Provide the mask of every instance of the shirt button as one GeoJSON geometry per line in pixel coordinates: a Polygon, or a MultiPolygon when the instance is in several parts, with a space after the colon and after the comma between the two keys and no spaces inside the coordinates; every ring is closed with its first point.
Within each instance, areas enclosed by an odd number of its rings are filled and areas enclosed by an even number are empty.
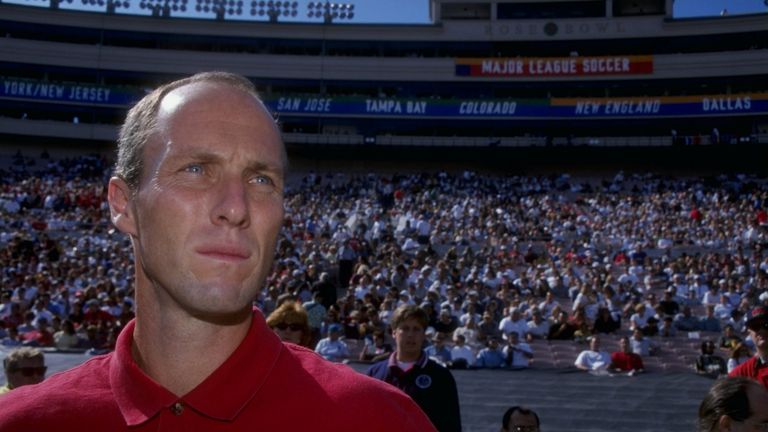
{"type": "Polygon", "coordinates": [[[182,414],[184,410],[184,406],[182,402],[175,402],[170,408],[170,409],[174,415],[178,416],[182,414]]]}

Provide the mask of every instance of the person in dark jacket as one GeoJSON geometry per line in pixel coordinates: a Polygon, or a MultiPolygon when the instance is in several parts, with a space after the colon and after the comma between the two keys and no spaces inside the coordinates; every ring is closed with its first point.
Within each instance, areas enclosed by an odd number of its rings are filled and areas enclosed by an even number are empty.
{"type": "Polygon", "coordinates": [[[440,432],[462,431],[458,394],[455,381],[449,370],[427,357],[423,350],[423,346],[426,336],[425,332],[428,321],[428,317],[424,310],[414,305],[402,305],[394,313],[390,322],[397,350],[387,359],[374,364],[367,370],[367,375],[394,385],[410,396],[422,409],[440,432]]]}

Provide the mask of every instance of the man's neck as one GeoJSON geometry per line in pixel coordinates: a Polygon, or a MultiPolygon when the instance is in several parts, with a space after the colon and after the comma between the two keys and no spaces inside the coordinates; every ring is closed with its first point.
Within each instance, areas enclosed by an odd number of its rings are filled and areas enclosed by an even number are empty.
{"type": "Polygon", "coordinates": [[[420,358],[421,354],[421,352],[417,353],[406,353],[398,351],[396,355],[396,357],[397,361],[402,362],[415,362],[420,358]]]}
{"type": "Polygon", "coordinates": [[[150,377],[177,396],[183,396],[195,388],[224,363],[240,344],[249,330],[252,322],[252,314],[244,314],[242,319],[230,324],[223,325],[209,322],[191,317],[178,310],[174,311],[162,310],[154,305],[139,304],[137,308],[132,350],[133,357],[139,367],[150,377]]]}

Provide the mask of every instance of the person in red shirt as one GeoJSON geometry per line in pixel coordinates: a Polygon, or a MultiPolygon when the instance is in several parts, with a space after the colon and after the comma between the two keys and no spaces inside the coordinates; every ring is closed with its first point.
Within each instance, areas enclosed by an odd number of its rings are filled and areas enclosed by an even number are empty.
{"type": "Polygon", "coordinates": [[[622,336],[619,341],[620,351],[614,352],[611,355],[611,363],[610,370],[617,372],[625,372],[630,376],[644,372],[644,367],[642,359],[638,354],[631,352],[629,338],[626,336],[622,336]]]}
{"type": "Polygon", "coordinates": [[[104,310],[100,309],[100,302],[96,299],[91,299],[86,302],[86,310],[84,314],[82,324],[87,326],[90,325],[107,325],[112,323],[115,321],[115,317],[104,310]]]}
{"type": "Polygon", "coordinates": [[[738,366],[729,373],[730,378],[739,376],[751,378],[758,381],[768,390],[768,309],[764,306],[757,306],[750,310],[747,316],[747,326],[749,335],[756,347],[756,353],[752,358],[738,366]]]}
{"type": "Polygon", "coordinates": [[[25,345],[40,347],[50,347],[54,345],[54,337],[48,326],[48,321],[44,318],[39,318],[36,329],[25,333],[22,336],[25,345]]]}
{"type": "Polygon", "coordinates": [[[116,170],[108,185],[108,200],[112,223],[132,240],[135,272],[136,316],[117,337],[115,352],[95,357],[75,368],[55,375],[39,385],[23,387],[0,399],[0,432],[26,430],[80,430],[86,420],[88,430],[109,431],[207,431],[298,430],[435,431],[434,426],[414,402],[399,390],[367,377],[343,365],[333,365],[303,347],[282,343],[252,306],[270,270],[284,216],[283,191],[287,158],[278,128],[249,80],[236,75],[218,72],[200,74],[159,87],[131,109],[120,132],[116,170]]]}

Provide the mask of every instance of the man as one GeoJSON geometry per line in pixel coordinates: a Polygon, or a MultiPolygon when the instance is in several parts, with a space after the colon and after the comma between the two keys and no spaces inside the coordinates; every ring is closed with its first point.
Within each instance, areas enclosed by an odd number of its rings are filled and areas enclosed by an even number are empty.
{"type": "Polygon", "coordinates": [[[328,336],[320,340],[315,347],[315,351],[325,359],[334,362],[340,362],[349,358],[350,353],[346,344],[340,338],[342,331],[342,326],[339,324],[331,324],[328,328],[328,336]]]}
{"type": "Polygon", "coordinates": [[[312,301],[304,303],[303,305],[307,313],[310,330],[312,334],[311,344],[314,345],[321,339],[321,326],[326,317],[327,310],[323,304],[322,292],[318,291],[314,291],[312,301]]]}
{"type": "Polygon", "coordinates": [[[541,312],[537,309],[535,309],[532,314],[532,320],[527,322],[527,331],[525,336],[527,341],[531,342],[535,339],[545,339],[549,333],[550,325],[548,321],[543,319],[541,312]]]}
{"type": "Polygon", "coordinates": [[[7,393],[12,390],[23,386],[32,385],[40,383],[44,380],[47,369],[44,358],[43,352],[36,348],[26,347],[21,347],[10,352],[3,362],[6,379],[6,385],[0,387],[0,395],[7,393]]]}
{"type": "Polygon", "coordinates": [[[610,366],[611,360],[610,355],[606,352],[600,350],[600,339],[596,336],[592,336],[589,341],[591,349],[582,351],[577,357],[574,364],[577,368],[586,371],[599,374],[607,372],[607,368],[610,366]]]}
{"type": "Polygon", "coordinates": [[[540,420],[538,416],[534,411],[524,407],[518,406],[513,406],[508,409],[503,416],[502,420],[502,424],[500,432],[538,432],[540,427],[540,420]]]}
{"type": "Polygon", "coordinates": [[[486,343],[486,347],[481,350],[477,355],[475,363],[475,368],[481,368],[496,369],[504,366],[506,360],[503,351],[499,347],[499,341],[495,338],[489,338],[486,343]]]}
{"type": "Polygon", "coordinates": [[[534,356],[532,349],[529,344],[520,341],[520,337],[518,333],[512,330],[507,336],[508,345],[503,350],[507,366],[511,369],[524,369],[530,367],[530,361],[534,356]]]}
{"type": "Polygon", "coordinates": [[[610,369],[619,372],[626,372],[628,376],[632,376],[644,372],[644,367],[641,356],[631,351],[629,338],[626,336],[622,336],[619,341],[620,351],[614,352],[611,355],[611,364],[610,369]]]}
{"type": "Polygon", "coordinates": [[[503,338],[506,339],[511,332],[516,332],[524,337],[528,329],[527,321],[522,316],[520,310],[516,307],[510,307],[507,317],[503,318],[499,324],[499,329],[502,333],[503,338]]]}
{"type": "Polygon", "coordinates": [[[768,391],[753,380],[743,377],[731,377],[717,381],[711,388],[700,404],[698,418],[699,432],[721,432],[764,431],[768,422],[768,391]]]}
{"type": "Polygon", "coordinates": [[[699,323],[699,319],[695,316],[692,313],[691,307],[687,305],[683,307],[682,313],[677,314],[674,319],[674,325],[678,330],[687,332],[699,330],[700,328],[699,323]]]}
{"type": "Polygon", "coordinates": [[[701,344],[701,352],[694,365],[697,374],[702,375],[706,375],[715,378],[725,374],[727,372],[725,360],[715,353],[715,343],[711,341],[703,341],[701,344]]]}
{"type": "Polygon", "coordinates": [[[281,341],[252,307],[272,264],[278,234],[283,220],[284,172],[287,164],[284,146],[274,121],[247,79],[227,73],[204,73],[163,86],[143,98],[130,112],[120,132],[116,173],[110,180],[107,195],[113,224],[131,239],[135,261],[136,319],[128,323],[118,338],[113,353],[91,359],[75,369],[52,376],[41,385],[22,388],[0,399],[0,431],[31,430],[65,430],[81,428],[86,417],[89,429],[117,431],[163,430],[253,430],[255,424],[263,430],[283,430],[288,411],[292,429],[315,429],[320,418],[328,430],[362,430],[374,425],[381,430],[433,430],[428,420],[405,395],[359,375],[347,367],[332,365],[309,350],[281,341]],[[314,402],[294,411],[296,394],[314,402]]]}
{"type": "Polygon", "coordinates": [[[728,374],[732,377],[741,376],[751,378],[761,383],[768,390],[768,309],[764,306],[757,306],[749,311],[747,315],[747,325],[749,336],[752,340],[756,348],[756,355],[746,362],[740,365],[728,374]]]}
{"type": "Polygon", "coordinates": [[[452,360],[451,353],[451,349],[445,345],[446,337],[444,333],[436,332],[432,338],[432,345],[428,346],[425,350],[426,355],[440,364],[444,366],[450,364],[452,360]]]}
{"type": "Polygon", "coordinates": [[[453,431],[461,431],[461,422],[458,395],[454,378],[448,370],[427,357],[422,349],[426,334],[427,315],[423,310],[413,305],[405,305],[398,308],[392,316],[391,327],[397,350],[388,359],[375,364],[367,371],[368,375],[394,385],[407,393],[423,409],[439,432],[453,431]]]}

